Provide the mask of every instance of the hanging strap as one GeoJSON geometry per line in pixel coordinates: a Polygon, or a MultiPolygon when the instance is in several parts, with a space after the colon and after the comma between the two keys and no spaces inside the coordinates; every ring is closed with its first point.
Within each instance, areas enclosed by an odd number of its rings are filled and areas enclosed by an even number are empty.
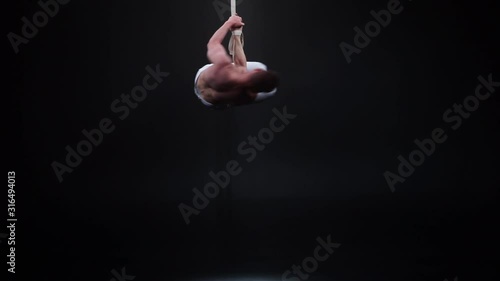
{"type": "MultiPolygon", "coordinates": [[[[229,44],[228,49],[231,56],[233,56],[233,62],[234,60],[234,46],[235,46],[234,42],[235,38],[234,37],[235,35],[240,36],[242,47],[244,46],[244,40],[243,35],[242,28],[240,28],[232,31],[232,35],[229,41],[229,44]]],[[[236,15],[236,0],[230,0],[231,4],[231,14],[232,16],[236,15]]]]}
{"type": "Polygon", "coordinates": [[[236,13],[236,0],[231,0],[231,15],[235,15],[236,13]]]}

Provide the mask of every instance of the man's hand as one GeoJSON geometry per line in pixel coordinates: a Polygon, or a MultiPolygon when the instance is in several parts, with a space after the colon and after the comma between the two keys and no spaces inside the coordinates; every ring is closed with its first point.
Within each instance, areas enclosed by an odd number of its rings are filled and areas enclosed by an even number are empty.
{"type": "Polygon", "coordinates": [[[231,64],[231,59],[224,48],[221,44],[227,33],[229,28],[231,30],[237,29],[241,29],[244,25],[240,16],[234,15],[229,18],[214,34],[207,44],[207,57],[213,64],[222,66],[226,65],[231,64]]]}
{"type": "Polygon", "coordinates": [[[226,22],[226,23],[229,27],[232,30],[240,28],[244,26],[245,25],[242,21],[242,18],[237,15],[233,15],[235,16],[231,16],[226,22]]]}

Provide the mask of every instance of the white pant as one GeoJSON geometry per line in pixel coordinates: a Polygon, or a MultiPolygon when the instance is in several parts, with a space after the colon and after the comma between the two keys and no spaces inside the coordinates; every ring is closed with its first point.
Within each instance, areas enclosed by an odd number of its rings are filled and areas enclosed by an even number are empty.
{"type": "MultiPolygon", "coordinates": [[[[202,72],[213,65],[214,64],[208,64],[199,69],[195,77],[194,84],[194,91],[195,93],[203,104],[208,107],[214,107],[216,106],[204,100],[201,95],[201,91],[197,88],[197,81],[202,72]]],[[[277,89],[276,87],[273,91],[269,92],[264,92],[258,93],[254,101],[255,102],[260,102],[271,97],[276,93],[277,89]]],[[[265,64],[258,62],[247,62],[247,70],[250,71],[257,69],[262,69],[267,70],[267,66],[265,64]]]]}

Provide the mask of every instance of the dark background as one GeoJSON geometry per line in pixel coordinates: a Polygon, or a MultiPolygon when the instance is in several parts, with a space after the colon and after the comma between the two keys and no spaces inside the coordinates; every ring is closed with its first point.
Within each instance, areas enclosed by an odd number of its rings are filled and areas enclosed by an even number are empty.
{"type": "MultiPolygon", "coordinates": [[[[443,122],[442,113],[474,92],[478,76],[493,73],[493,80],[500,81],[498,7],[493,1],[401,1],[405,9],[348,65],[338,45],[343,41],[353,44],[354,26],[362,27],[372,18],[368,12],[385,8],[388,1],[284,1],[245,0],[237,7],[245,25],[245,50],[249,61],[261,61],[281,74],[281,86],[276,96],[264,103],[221,111],[206,110],[192,92],[195,72],[206,63],[206,42],[222,23],[211,1],[82,1],[72,0],[16,55],[4,36],[8,125],[4,133],[5,169],[17,171],[17,275],[7,280],[111,280],[111,270],[123,268],[137,280],[187,280],[191,278],[265,276],[279,280],[283,272],[312,254],[317,238],[330,236],[341,246],[308,280],[452,280],[498,280],[498,207],[500,122],[498,90],[456,132],[443,122]],[[241,162],[244,170],[225,191],[186,226],[178,209],[179,203],[191,204],[193,187],[202,188],[209,180],[208,172],[220,170],[231,158],[241,162]],[[449,139],[392,194],[382,174],[387,170],[396,172],[399,154],[406,156],[416,148],[412,140],[428,138],[435,127],[446,128],[449,139]],[[52,161],[64,162],[66,144],[73,147],[84,138],[81,131],[97,128],[101,118],[112,118],[117,128],[60,184],[51,167],[52,161]],[[143,81],[146,66],[159,64],[170,76],[122,122],[110,110],[111,102],[143,81]],[[273,108],[284,108],[298,116],[249,164],[237,152],[237,145],[269,124],[273,108]]],[[[5,32],[20,33],[22,16],[31,17],[39,8],[35,0],[2,8],[5,32]]],[[[1,245],[3,257],[7,249],[5,239],[1,245]]]]}

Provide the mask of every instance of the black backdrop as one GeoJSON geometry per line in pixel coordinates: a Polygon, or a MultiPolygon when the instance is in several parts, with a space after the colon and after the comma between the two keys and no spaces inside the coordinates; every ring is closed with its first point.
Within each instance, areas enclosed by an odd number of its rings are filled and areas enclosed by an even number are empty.
{"type": "MultiPolygon", "coordinates": [[[[135,280],[172,280],[214,276],[274,276],[279,281],[283,272],[312,254],[318,237],[330,237],[341,245],[308,280],[452,280],[496,280],[498,248],[497,209],[499,174],[499,91],[491,95],[455,132],[447,128],[448,139],[403,183],[398,183],[392,193],[384,177],[384,171],[397,172],[398,155],[406,156],[417,147],[413,140],[429,138],[434,127],[450,128],[441,117],[448,108],[474,93],[480,75],[499,81],[498,5],[490,1],[401,1],[404,9],[348,64],[339,46],[341,42],[353,43],[355,25],[361,27],[373,19],[369,11],[386,8],[388,1],[284,1],[245,0],[237,7],[245,25],[245,49],[249,61],[261,61],[281,74],[281,86],[276,96],[264,103],[223,111],[211,111],[202,106],[192,91],[195,72],[207,62],[205,44],[222,22],[211,0],[197,1],[72,1],[61,7],[59,13],[15,54],[6,36],[5,41],[7,67],[8,112],[6,169],[17,171],[17,275],[8,274],[9,280],[110,280],[114,269],[136,276],[135,280]],[[210,181],[209,172],[220,170],[232,158],[240,162],[244,171],[232,179],[231,185],[186,225],[179,211],[179,203],[192,204],[193,188],[201,188],[210,181]],[[98,128],[101,119],[110,117],[116,127],[60,184],[50,163],[65,161],[67,145],[74,147],[85,138],[81,131],[98,128]],[[238,153],[238,144],[268,125],[275,109],[286,107],[288,112],[298,116],[249,164],[238,153]],[[121,121],[110,109],[111,102],[141,83],[147,67],[158,65],[170,75],[121,121]]],[[[21,33],[21,16],[31,17],[40,8],[34,0],[3,11],[7,32],[21,33]]],[[[2,253],[7,253],[6,239],[1,243],[2,253]]]]}

